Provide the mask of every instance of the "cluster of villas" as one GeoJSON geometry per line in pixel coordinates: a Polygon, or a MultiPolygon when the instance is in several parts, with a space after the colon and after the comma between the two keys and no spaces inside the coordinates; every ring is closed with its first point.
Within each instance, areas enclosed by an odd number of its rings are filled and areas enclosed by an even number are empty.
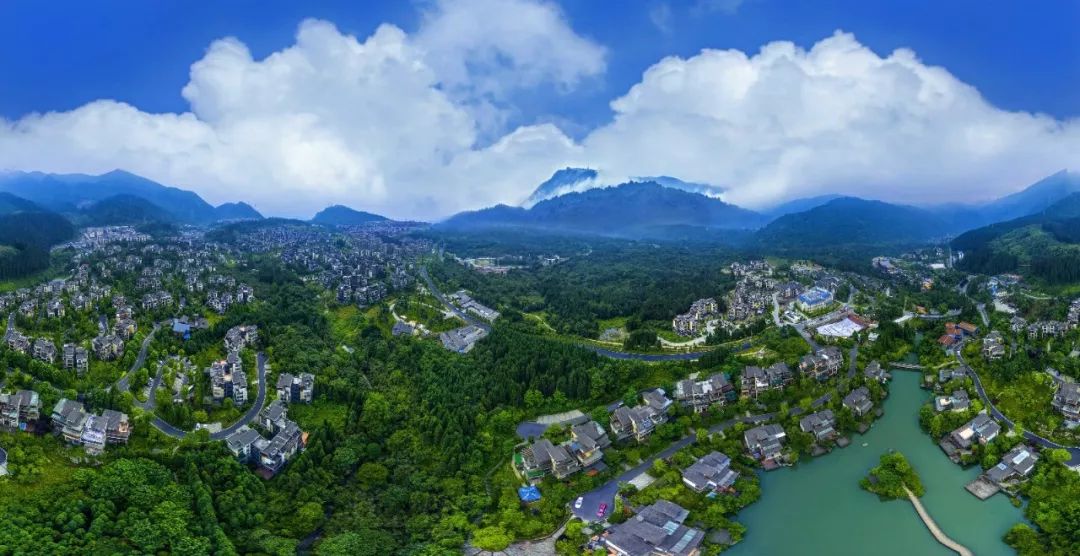
{"type": "Polygon", "coordinates": [[[307,372],[296,375],[281,373],[276,383],[277,399],[265,407],[258,417],[256,429],[245,425],[240,427],[225,439],[227,448],[243,463],[254,465],[259,475],[265,478],[270,478],[280,471],[288,461],[306,446],[308,433],[302,431],[297,423],[288,418],[287,409],[289,404],[298,403],[310,403],[313,399],[315,376],[307,372]]]}
{"type": "Polygon", "coordinates": [[[673,319],[672,326],[674,331],[681,336],[696,336],[706,331],[708,321],[716,317],[719,312],[719,305],[715,298],[703,298],[693,302],[687,312],[682,314],[676,315],[673,319]]]}
{"type": "Polygon", "coordinates": [[[603,427],[595,421],[590,420],[572,426],[570,432],[570,439],[560,444],[555,444],[545,438],[540,438],[517,454],[514,459],[515,468],[530,482],[536,482],[549,474],[560,480],[580,471],[591,468],[603,459],[603,450],[612,444],[603,427]]]}
{"type": "Polygon", "coordinates": [[[257,423],[258,429],[243,425],[225,439],[226,446],[234,456],[243,463],[254,465],[258,474],[267,479],[279,472],[287,462],[306,446],[308,433],[301,431],[298,424],[287,418],[287,407],[281,399],[272,401],[260,414],[257,423]]]}
{"type": "Polygon", "coordinates": [[[113,410],[104,410],[99,416],[87,412],[81,402],[64,398],[57,403],[52,412],[51,417],[53,431],[70,444],[83,446],[86,452],[91,455],[98,455],[104,452],[106,445],[127,443],[131,430],[127,414],[113,410]]]}
{"type": "Polygon", "coordinates": [[[608,554],[619,556],[696,556],[700,554],[705,535],[703,531],[686,525],[685,521],[689,515],[689,511],[672,502],[662,499],[641,509],[633,516],[624,522],[611,527],[603,535],[601,541],[608,554]]]}
{"type": "Polygon", "coordinates": [[[240,325],[229,329],[225,336],[224,342],[227,353],[226,359],[213,362],[206,372],[210,379],[211,391],[211,396],[214,401],[219,403],[231,398],[237,406],[248,402],[248,379],[243,367],[240,350],[252,345],[258,340],[258,330],[256,325],[240,325]]]}

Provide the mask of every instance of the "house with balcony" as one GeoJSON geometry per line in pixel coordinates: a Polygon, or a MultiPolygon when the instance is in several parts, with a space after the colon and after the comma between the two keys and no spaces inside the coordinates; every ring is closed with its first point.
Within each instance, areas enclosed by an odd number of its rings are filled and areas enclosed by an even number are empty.
{"type": "Polygon", "coordinates": [[[714,451],[700,458],[693,464],[682,471],[682,480],[688,487],[696,492],[715,491],[730,491],[740,474],[731,468],[731,459],[723,453],[714,451]]]}
{"type": "Polygon", "coordinates": [[[710,406],[715,404],[722,405],[735,401],[738,394],[735,388],[731,383],[726,374],[722,373],[716,373],[703,380],[687,379],[677,382],[675,392],[675,399],[685,407],[691,408],[696,413],[704,412],[710,406]]]}

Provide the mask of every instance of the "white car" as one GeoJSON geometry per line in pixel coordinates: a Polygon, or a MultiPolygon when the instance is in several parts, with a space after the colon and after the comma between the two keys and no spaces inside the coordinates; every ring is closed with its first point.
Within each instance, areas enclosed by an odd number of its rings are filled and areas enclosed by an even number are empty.
{"type": "Polygon", "coordinates": [[[580,509],[583,503],[583,497],[580,497],[576,500],[574,505],[575,509],[580,509]]]}

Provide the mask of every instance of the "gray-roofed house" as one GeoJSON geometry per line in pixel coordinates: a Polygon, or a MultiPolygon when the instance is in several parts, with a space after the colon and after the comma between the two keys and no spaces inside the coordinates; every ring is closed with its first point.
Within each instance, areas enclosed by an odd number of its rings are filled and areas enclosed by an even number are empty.
{"type": "Polygon", "coordinates": [[[1065,417],[1066,425],[1074,427],[1080,424],[1080,383],[1070,382],[1064,382],[1059,385],[1052,400],[1052,407],[1059,411],[1065,417]]]}
{"type": "Polygon", "coordinates": [[[688,487],[697,492],[703,492],[707,490],[716,491],[726,491],[732,488],[739,474],[731,468],[731,459],[723,453],[714,451],[702,457],[682,471],[682,480],[688,487]]]}
{"type": "Polygon", "coordinates": [[[864,386],[853,390],[844,397],[842,402],[843,406],[851,410],[855,415],[860,417],[866,415],[873,407],[873,403],[868,388],[864,386]]]}
{"type": "Polygon", "coordinates": [[[255,430],[245,425],[239,428],[225,439],[226,445],[230,452],[242,462],[246,463],[250,461],[255,453],[254,446],[256,441],[263,437],[255,430]]]}
{"type": "Polygon", "coordinates": [[[598,422],[590,420],[584,423],[578,424],[571,427],[571,441],[568,445],[582,467],[588,467],[601,460],[603,456],[602,450],[608,447],[611,443],[604,428],[598,422]]]}
{"type": "Polygon", "coordinates": [[[72,400],[61,398],[54,408],[51,417],[54,430],[58,432],[70,443],[81,443],[83,430],[89,417],[82,403],[72,400]]]}
{"type": "Polygon", "coordinates": [[[302,373],[297,376],[287,373],[282,373],[277,380],[276,387],[279,399],[286,403],[311,403],[313,396],[313,391],[315,379],[314,375],[310,373],[302,373]]]}
{"type": "Polygon", "coordinates": [[[622,440],[633,436],[638,442],[643,441],[655,430],[655,424],[652,418],[652,414],[646,406],[636,406],[632,408],[624,406],[620,406],[612,413],[610,425],[618,440],[622,440]]]}
{"type": "Polygon", "coordinates": [[[958,389],[948,396],[937,396],[934,400],[934,407],[935,411],[940,412],[949,411],[958,413],[966,411],[972,406],[968,394],[965,390],[958,389]]]}
{"type": "Polygon", "coordinates": [[[818,412],[810,414],[800,419],[800,429],[804,432],[813,434],[816,440],[822,441],[831,439],[836,436],[835,426],[836,422],[833,412],[829,408],[818,412]]]}
{"type": "Polygon", "coordinates": [[[717,373],[704,380],[685,379],[676,384],[675,399],[685,406],[691,408],[697,413],[705,411],[710,405],[717,404],[723,405],[736,399],[738,394],[725,373],[717,373]]]}
{"type": "Polygon", "coordinates": [[[774,424],[768,424],[749,429],[744,432],[744,443],[752,456],[762,461],[775,461],[780,457],[783,444],[786,440],[786,433],[780,425],[774,424]]]}
{"type": "Polygon", "coordinates": [[[1038,456],[1026,444],[1020,443],[1004,455],[999,463],[986,471],[987,478],[1002,487],[1012,484],[1018,483],[1031,475],[1038,460],[1038,456]]]}
{"type": "Polygon", "coordinates": [[[622,523],[611,527],[604,535],[602,539],[609,553],[618,556],[697,556],[705,535],[703,531],[683,525],[690,512],[675,504],[665,500],[659,500],[653,504],[642,509],[634,516],[622,523]]]}
{"type": "Polygon", "coordinates": [[[876,359],[868,364],[867,365],[864,370],[864,374],[868,379],[877,381],[881,383],[887,382],[890,377],[888,373],[883,369],[880,363],[876,359]]]}

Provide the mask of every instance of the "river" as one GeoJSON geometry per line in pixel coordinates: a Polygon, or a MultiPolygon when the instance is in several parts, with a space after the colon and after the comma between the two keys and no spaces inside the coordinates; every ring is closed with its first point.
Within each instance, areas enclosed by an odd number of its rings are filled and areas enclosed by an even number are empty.
{"type": "Polygon", "coordinates": [[[895,370],[884,414],[866,435],[854,435],[850,446],[819,458],[803,458],[798,466],[762,474],[762,498],[735,518],[749,528],[745,539],[726,553],[738,556],[809,554],[897,556],[955,554],[935,541],[908,501],[882,501],[857,486],[860,480],[884,452],[892,448],[903,452],[919,474],[927,490],[922,502],[944,532],[980,556],[1015,554],[1001,539],[1011,526],[1023,519],[1021,509],[1013,507],[1006,497],[1000,494],[981,502],[962,487],[980,473],[977,467],[965,470],[952,463],[919,428],[917,413],[929,394],[919,387],[921,373],[895,370]]]}

